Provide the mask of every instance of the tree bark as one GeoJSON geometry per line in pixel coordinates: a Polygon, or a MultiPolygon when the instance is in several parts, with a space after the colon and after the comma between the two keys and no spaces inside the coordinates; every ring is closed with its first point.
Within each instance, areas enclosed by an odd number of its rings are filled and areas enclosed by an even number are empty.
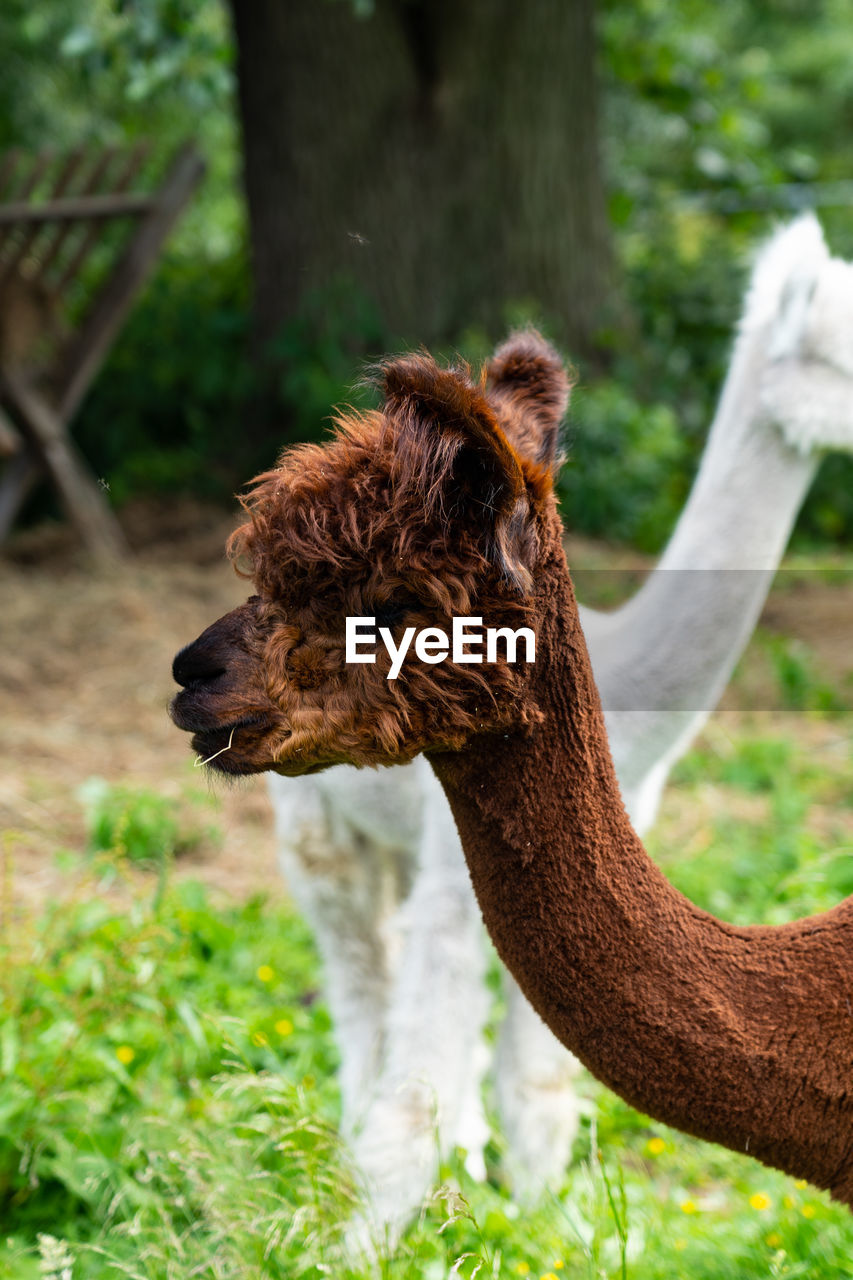
{"type": "Polygon", "coordinates": [[[388,332],[401,341],[431,343],[453,340],[474,325],[493,337],[505,326],[506,303],[530,305],[577,357],[592,354],[611,284],[611,260],[598,134],[593,0],[377,0],[369,17],[358,17],[350,0],[230,0],[237,39],[239,99],[244,141],[244,173],[251,228],[258,337],[272,339],[309,289],[325,289],[341,278],[351,278],[375,303],[388,332]]]}

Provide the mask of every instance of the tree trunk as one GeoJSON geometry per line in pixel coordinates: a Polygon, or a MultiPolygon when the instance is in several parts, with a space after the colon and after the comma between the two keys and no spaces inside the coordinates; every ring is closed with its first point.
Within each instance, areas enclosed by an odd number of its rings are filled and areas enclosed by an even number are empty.
{"type": "Polygon", "coordinates": [[[377,0],[369,16],[357,17],[352,0],[231,0],[238,47],[238,78],[254,267],[257,330],[261,340],[270,340],[307,292],[349,277],[372,298],[389,333],[401,341],[431,343],[456,339],[474,325],[493,337],[505,326],[505,304],[522,303],[539,314],[575,356],[590,356],[609,295],[611,260],[598,137],[593,0],[377,0]]]}

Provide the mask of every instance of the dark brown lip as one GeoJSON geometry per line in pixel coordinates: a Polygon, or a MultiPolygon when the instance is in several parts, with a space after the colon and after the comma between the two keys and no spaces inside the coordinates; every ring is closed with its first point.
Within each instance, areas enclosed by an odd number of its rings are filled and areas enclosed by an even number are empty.
{"type": "Polygon", "coordinates": [[[173,697],[169,706],[169,715],[175,725],[182,730],[198,735],[211,736],[225,734],[226,742],[230,733],[245,729],[253,728],[262,730],[269,727],[271,723],[269,718],[260,714],[246,716],[223,724],[208,700],[199,701],[195,690],[191,687],[182,690],[173,697]]]}
{"type": "Polygon", "coordinates": [[[194,734],[191,739],[191,746],[197,757],[198,766],[232,776],[240,776],[261,772],[263,768],[249,762],[234,750],[234,736],[237,731],[236,727],[202,732],[194,734]]]}
{"type": "Polygon", "coordinates": [[[170,717],[177,727],[188,732],[214,732],[218,727],[212,720],[211,714],[198,705],[193,688],[183,689],[172,698],[169,707],[169,713],[170,717]]]}
{"type": "MultiPolygon", "coordinates": [[[[261,716],[250,716],[228,724],[211,727],[198,727],[191,738],[191,746],[201,764],[225,774],[240,775],[261,772],[264,767],[251,763],[240,756],[240,745],[237,735],[244,729],[264,730],[270,726],[270,720],[261,716]]],[[[181,727],[185,727],[172,711],[172,718],[181,727]]],[[[191,732],[194,726],[188,724],[187,730],[191,732]]]]}

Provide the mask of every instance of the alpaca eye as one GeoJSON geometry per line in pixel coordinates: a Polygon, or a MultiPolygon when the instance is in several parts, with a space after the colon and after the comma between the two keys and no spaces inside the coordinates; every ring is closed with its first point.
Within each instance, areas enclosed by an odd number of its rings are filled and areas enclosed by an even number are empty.
{"type": "Polygon", "coordinates": [[[419,607],[419,602],[413,597],[400,595],[383,602],[374,604],[368,607],[375,618],[376,626],[393,629],[402,623],[408,613],[419,607]]]}

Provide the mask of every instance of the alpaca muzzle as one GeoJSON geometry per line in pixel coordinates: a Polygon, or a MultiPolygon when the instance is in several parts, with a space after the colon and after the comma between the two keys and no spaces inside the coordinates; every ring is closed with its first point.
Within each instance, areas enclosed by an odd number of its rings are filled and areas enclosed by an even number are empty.
{"type": "Polygon", "coordinates": [[[170,715],[176,726],[191,733],[202,733],[222,729],[228,712],[223,703],[223,695],[228,682],[229,656],[225,650],[213,642],[210,629],[178,653],[173,662],[172,672],[175,682],[183,687],[170,703],[170,715]]]}
{"type": "Polygon", "coordinates": [[[247,696],[253,664],[247,652],[244,637],[252,606],[250,602],[219,619],[176,655],[172,669],[174,680],[182,687],[172,700],[169,709],[171,719],[177,727],[193,735],[191,744],[200,761],[224,773],[251,773],[267,766],[266,755],[262,750],[263,764],[256,758],[276,719],[261,689],[257,688],[251,696],[247,696]]]}

